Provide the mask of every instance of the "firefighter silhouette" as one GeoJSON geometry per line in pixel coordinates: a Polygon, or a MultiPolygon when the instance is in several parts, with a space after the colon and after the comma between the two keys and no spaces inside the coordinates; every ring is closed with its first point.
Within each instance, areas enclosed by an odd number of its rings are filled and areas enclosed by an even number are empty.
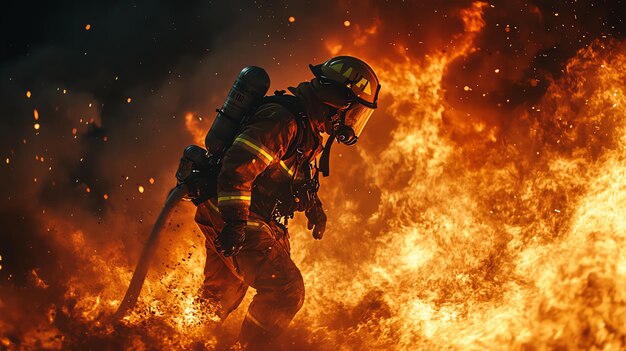
{"type": "MultiPolygon", "coordinates": [[[[303,304],[305,293],[302,275],[290,256],[290,247],[287,223],[296,211],[304,211],[314,239],[321,239],[325,230],[327,218],[317,193],[319,173],[328,174],[328,159],[331,145],[334,140],[350,145],[357,141],[365,125],[376,107],[380,87],[378,79],[371,67],[355,57],[339,56],[319,65],[310,65],[314,78],[295,87],[288,88],[290,95],[282,91],[262,100],[248,119],[238,128],[234,139],[220,158],[220,170],[217,176],[217,195],[198,204],[195,220],[206,237],[207,258],[204,271],[205,277],[200,296],[219,308],[219,315],[223,320],[240,304],[248,288],[257,289],[241,328],[240,341],[248,350],[266,350],[276,348],[276,338],[284,331],[303,304]],[[323,133],[329,134],[328,142],[322,146],[323,133]]],[[[222,147],[219,132],[212,128],[206,142],[210,154],[216,142],[222,147]]],[[[224,115],[224,124],[230,119],[224,115]]]]}

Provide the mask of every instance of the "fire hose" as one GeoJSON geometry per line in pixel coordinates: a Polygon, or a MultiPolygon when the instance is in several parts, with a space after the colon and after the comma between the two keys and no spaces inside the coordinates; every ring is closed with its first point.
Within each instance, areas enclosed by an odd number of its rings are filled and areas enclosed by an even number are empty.
{"type": "Polygon", "coordinates": [[[159,240],[166,223],[175,207],[188,192],[188,185],[183,183],[171,189],[161,210],[153,226],[149,237],[143,248],[142,252],[134,272],[129,286],[121,303],[114,316],[114,320],[120,320],[126,315],[128,311],[134,307],[138,299],[150,266],[152,260],[158,246],[159,240]]]}
{"type": "Polygon", "coordinates": [[[114,316],[115,320],[121,320],[136,304],[165,224],[176,204],[187,195],[196,206],[216,194],[216,181],[219,170],[219,161],[227,148],[231,145],[241,128],[243,121],[257,109],[270,86],[269,76],[262,68],[250,66],[242,70],[235,81],[223,106],[217,110],[218,114],[211,127],[205,140],[206,150],[198,146],[190,145],[184,150],[176,177],[179,182],[177,186],[170,191],[162,209],[158,216],[142,252],[125,295],[114,316]]]}

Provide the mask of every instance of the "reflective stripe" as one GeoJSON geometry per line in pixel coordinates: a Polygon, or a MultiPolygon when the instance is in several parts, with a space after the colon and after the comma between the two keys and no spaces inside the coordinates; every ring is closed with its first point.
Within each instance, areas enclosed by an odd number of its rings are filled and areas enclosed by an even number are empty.
{"type": "Polygon", "coordinates": [[[251,227],[256,229],[260,229],[266,227],[271,233],[271,229],[268,224],[262,221],[260,221],[248,220],[246,225],[248,226],[246,227],[251,227]]]}
{"type": "Polygon", "coordinates": [[[293,176],[293,170],[288,167],[287,166],[282,160],[279,163],[282,168],[289,176],[293,176]]]}
{"type": "Polygon", "coordinates": [[[217,206],[213,203],[212,199],[209,199],[207,202],[210,208],[216,212],[219,212],[219,210],[217,206]]]}
{"type": "Polygon", "coordinates": [[[256,151],[257,155],[262,156],[268,165],[272,162],[274,158],[268,150],[261,145],[257,145],[254,141],[247,138],[243,135],[239,135],[232,144],[240,143],[255,151],[256,151]]]}
{"type": "Polygon", "coordinates": [[[250,312],[248,312],[246,316],[246,320],[247,319],[254,324],[259,327],[265,330],[265,331],[272,332],[272,330],[264,325],[254,317],[252,316],[250,312]]]}
{"type": "Polygon", "coordinates": [[[251,200],[251,196],[248,196],[243,195],[239,196],[234,196],[218,197],[218,205],[220,205],[226,202],[250,202],[251,200]]]}
{"type": "Polygon", "coordinates": [[[218,205],[220,205],[226,202],[249,202],[251,201],[251,197],[250,192],[235,192],[231,193],[223,193],[218,196],[218,205]]]}
{"type": "MultiPolygon", "coordinates": [[[[281,165],[281,170],[289,176],[292,177],[294,174],[294,170],[293,168],[289,168],[282,160],[279,163],[280,167],[281,165]]],[[[300,180],[303,179],[304,175],[302,172],[298,172],[298,173],[295,178],[296,180],[300,180]]]]}

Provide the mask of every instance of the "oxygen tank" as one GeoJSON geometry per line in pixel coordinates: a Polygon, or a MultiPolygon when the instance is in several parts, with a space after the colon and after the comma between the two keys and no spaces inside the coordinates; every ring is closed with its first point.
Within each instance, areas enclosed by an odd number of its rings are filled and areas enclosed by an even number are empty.
{"type": "Polygon", "coordinates": [[[266,94],[270,85],[270,79],[265,70],[259,67],[252,66],[248,66],[241,71],[234,83],[223,105],[220,109],[216,110],[218,113],[205,139],[205,143],[209,156],[213,156],[220,160],[224,152],[231,144],[240,130],[243,121],[253,113],[259,105],[262,99],[266,94]]]}

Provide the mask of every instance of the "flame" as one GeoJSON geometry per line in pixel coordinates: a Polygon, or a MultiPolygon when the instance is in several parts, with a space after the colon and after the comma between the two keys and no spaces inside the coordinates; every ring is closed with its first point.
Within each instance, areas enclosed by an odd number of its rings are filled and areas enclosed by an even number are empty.
{"type": "Polygon", "coordinates": [[[386,110],[400,122],[383,154],[361,153],[364,173],[381,192],[378,209],[368,218],[359,213],[353,201],[348,201],[338,188],[332,197],[334,232],[342,237],[334,245],[365,245],[373,235],[376,247],[360,256],[352,251],[350,257],[359,263],[353,265],[333,256],[315,260],[316,248],[306,241],[293,243],[297,262],[310,262],[304,269],[308,292],[306,308],[297,316],[296,324],[315,331],[313,343],[325,348],[413,350],[417,349],[550,348],[624,348],[626,294],[617,287],[626,284],[626,256],[620,248],[624,243],[624,179],[624,90],[626,46],[597,43],[581,51],[567,65],[566,75],[552,84],[535,116],[523,111],[521,120],[532,121],[528,137],[538,150],[527,155],[521,147],[532,145],[492,145],[501,138],[507,143],[516,139],[482,123],[474,129],[479,136],[488,130],[486,137],[473,141],[485,166],[477,169],[457,149],[465,146],[446,138],[442,78],[450,61],[474,51],[471,43],[484,24],[478,15],[484,4],[479,2],[464,14],[466,33],[457,39],[459,50],[420,62],[385,62],[378,68],[392,102],[386,110]],[[337,314],[349,321],[337,328],[337,314]]]}
{"type": "MultiPolygon", "coordinates": [[[[358,146],[342,176],[324,182],[321,194],[329,214],[329,229],[321,243],[310,239],[301,216],[292,223],[292,257],[302,270],[308,295],[287,336],[293,349],[309,350],[574,349],[624,349],[626,334],[626,217],[626,86],[626,43],[603,40],[581,50],[569,61],[561,77],[550,82],[546,95],[531,108],[524,106],[492,119],[445,119],[449,109],[442,81],[451,63],[475,51],[474,41],[484,27],[482,1],[457,14],[463,20],[465,31],[454,38],[452,49],[415,60],[399,45],[399,59],[379,59],[363,45],[377,35],[380,22],[369,28],[350,27],[356,34],[348,40],[330,39],[325,42],[330,54],[353,50],[374,64],[383,82],[381,112],[396,124],[382,152],[373,153],[366,145],[358,146]],[[346,190],[357,177],[379,192],[378,198],[361,191],[346,197],[346,190]],[[512,120],[512,128],[503,128],[499,120],[512,120]],[[363,211],[363,203],[373,204],[371,212],[363,211]]],[[[125,330],[114,330],[105,319],[115,311],[128,284],[137,256],[125,257],[122,252],[139,252],[144,236],[112,240],[101,246],[73,224],[55,220],[48,223],[51,241],[73,255],[79,264],[66,285],[63,304],[49,306],[44,320],[21,335],[23,349],[63,349],[72,344],[72,333],[61,331],[58,323],[71,323],[67,329],[99,339],[114,338],[126,349],[216,349],[219,337],[232,338],[211,329],[220,322],[214,307],[198,299],[197,291],[203,281],[204,240],[192,220],[194,205],[185,204],[172,220],[162,250],[146,282],[137,308],[123,320],[125,330]]],[[[211,121],[186,113],[185,125],[193,142],[202,145],[211,121]]],[[[0,346],[17,350],[13,334],[16,329],[0,320],[0,346]]],[[[234,335],[250,298],[251,291],[240,308],[223,323],[234,335]]],[[[38,289],[52,290],[33,269],[30,275],[38,289]]],[[[366,129],[364,138],[375,137],[375,131],[366,129]]],[[[473,83],[461,88],[471,93],[473,83]]]]}
{"type": "Polygon", "coordinates": [[[185,116],[185,125],[186,129],[190,132],[193,138],[194,143],[198,145],[204,145],[205,137],[207,132],[210,127],[212,120],[204,120],[200,117],[195,117],[193,113],[187,113],[185,116]]]}

